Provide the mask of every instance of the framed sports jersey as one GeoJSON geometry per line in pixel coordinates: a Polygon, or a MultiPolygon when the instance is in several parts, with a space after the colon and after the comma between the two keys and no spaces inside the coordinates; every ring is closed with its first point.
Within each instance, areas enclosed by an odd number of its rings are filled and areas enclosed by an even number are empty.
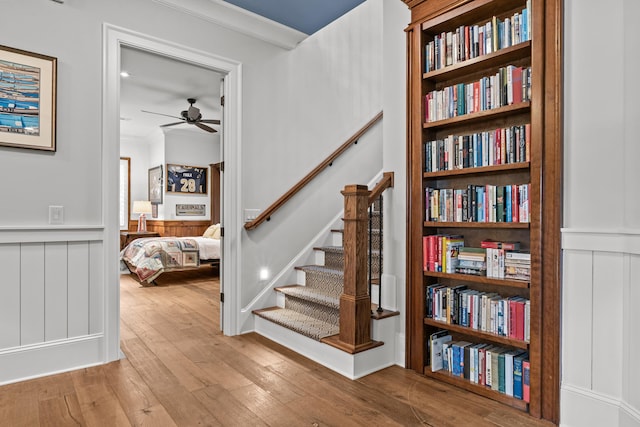
{"type": "Polygon", "coordinates": [[[187,166],[183,165],[167,164],[166,172],[167,178],[166,192],[186,194],[207,194],[208,189],[207,172],[209,167],[187,166]]]}

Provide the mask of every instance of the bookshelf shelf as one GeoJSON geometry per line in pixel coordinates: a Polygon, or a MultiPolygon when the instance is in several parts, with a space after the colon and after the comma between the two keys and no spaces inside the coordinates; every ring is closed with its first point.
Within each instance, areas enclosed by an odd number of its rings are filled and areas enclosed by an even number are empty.
{"type": "Polygon", "coordinates": [[[454,324],[438,321],[431,318],[424,318],[424,324],[442,329],[444,329],[464,335],[473,336],[488,341],[526,350],[529,350],[529,343],[525,341],[513,339],[503,336],[454,324]]]}
{"type": "Polygon", "coordinates": [[[477,167],[471,167],[460,169],[438,171],[436,172],[427,172],[423,173],[423,177],[427,179],[431,179],[445,177],[449,178],[459,176],[473,175],[494,174],[502,173],[506,171],[528,171],[530,166],[530,162],[520,162],[516,163],[477,167]]]}
{"type": "Polygon", "coordinates": [[[422,128],[436,130],[456,125],[467,124],[472,124],[492,119],[503,119],[509,116],[523,113],[530,110],[530,102],[522,102],[517,104],[509,105],[497,108],[458,116],[447,119],[424,123],[422,128]]]}
{"type": "Polygon", "coordinates": [[[472,282],[480,284],[500,286],[527,289],[530,287],[530,282],[515,280],[502,279],[483,276],[478,276],[469,274],[447,273],[429,271],[425,271],[424,274],[425,277],[452,279],[468,282],[472,282]]]}
{"type": "Polygon", "coordinates": [[[489,229],[526,229],[530,228],[530,223],[512,222],[443,222],[428,221],[424,222],[424,227],[445,228],[466,228],[489,229]]]}
{"type": "Polygon", "coordinates": [[[560,274],[561,181],[562,149],[561,137],[562,57],[561,50],[562,0],[403,0],[411,9],[411,22],[407,29],[408,104],[407,287],[407,368],[528,412],[533,416],[557,423],[559,419],[559,374],[560,274]],[[530,403],[496,392],[444,371],[431,372],[431,339],[437,340],[440,331],[447,331],[452,340],[494,345],[509,350],[527,350],[530,366],[530,403]],[[491,294],[493,301],[492,309],[504,310],[504,299],[525,301],[530,341],[526,342],[434,320],[450,300],[454,304],[491,294]],[[530,279],[526,281],[494,278],[479,275],[446,273],[424,270],[459,262],[456,245],[467,247],[466,254],[479,253],[477,259],[467,256],[463,268],[473,272],[504,270],[530,279]],[[492,247],[482,254],[481,246],[487,241],[516,243],[531,256],[520,261],[492,247]],[[467,218],[509,219],[516,214],[527,222],[465,222],[467,218]],[[426,118],[452,116],[455,110],[460,115],[427,123],[426,118]],[[497,108],[479,111],[483,106],[502,105],[497,108]],[[471,167],[467,165],[501,163],[491,166],[471,167]],[[512,38],[497,38],[510,33],[512,38]],[[447,222],[429,221],[447,218],[447,222]]]}
{"type": "Polygon", "coordinates": [[[480,385],[473,383],[466,379],[455,376],[448,372],[440,370],[432,373],[430,366],[426,366],[423,371],[425,376],[437,379],[444,382],[487,397],[523,411],[527,411],[529,405],[524,401],[507,395],[480,385]]]}
{"type": "Polygon", "coordinates": [[[490,68],[494,68],[503,65],[529,59],[531,54],[531,41],[526,41],[515,45],[495,52],[471,59],[440,69],[428,72],[423,74],[423,79],[435,82],[454,80],[466,75],[474,73],[490,68]]]}

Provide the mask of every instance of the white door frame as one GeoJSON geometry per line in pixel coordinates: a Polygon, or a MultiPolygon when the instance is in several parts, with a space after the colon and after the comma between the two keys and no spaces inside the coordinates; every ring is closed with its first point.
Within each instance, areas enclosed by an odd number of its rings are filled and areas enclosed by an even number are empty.
{"type": "Polygon", "coordinates": [[[222,138],[226,177],[223,189],[224,202],[222,217],[225,235],[223,241],[222,280],[225,285],[224,335],[234,335],[238,334],[238,295],[241,261],[240,256],[241,234],[240,196],[241,182],[240,166],[241,144],[241,80],[242,64],[235,61],[109,24],[103,24],[103,73],[102,160],[103,170],[102,177],[104,240],[105,293],[104,298],[105,333],[105,362],[120,359],[120,329],[119,248],[118,176],[120,149],[119,133],[120,77],[120,55],[122,46],[133,47],[209,68],[226,75],[224,81],[225,105],[223,112],[224,131],[222,138]]]}

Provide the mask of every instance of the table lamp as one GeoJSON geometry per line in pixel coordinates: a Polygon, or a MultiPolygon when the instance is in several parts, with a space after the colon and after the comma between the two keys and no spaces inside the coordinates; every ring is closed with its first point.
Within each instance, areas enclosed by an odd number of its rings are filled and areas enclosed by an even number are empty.
{"type": "Polygon", "coordinates": [[[134,201],[132,212],[140,214],[138,222],[138,227],[137,232],[147,232],[146,223],[146,214],[152,214],[152,206],[150,201],[134,201]]]}

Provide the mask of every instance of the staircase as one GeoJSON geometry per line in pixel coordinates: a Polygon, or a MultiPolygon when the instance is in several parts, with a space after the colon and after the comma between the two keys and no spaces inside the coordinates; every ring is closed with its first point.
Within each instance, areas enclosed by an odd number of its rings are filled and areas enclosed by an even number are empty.
{"type": "MultiPolygon", "coordinates": [[[[343,229],[332,229],[331,245],[315,247],[315,264],[295,267],[297,279],[296,283],[274,288],[277,293],[277,306],[252,311],[256,316],[256,332],[261,334],[323,364],[350,378],[358,377],[393,364],[393,345],[395,326],[397,316],[374,320],[372,339],[378,340],[371,350],[355,354],[349,354],[328,344],[340,333],[340,299],[344,286],[344,253],[342,243],[343,229]],[[387,328],[382,324],[386,322],[387,328]]],[[[372,232],[371,275],[374,279],[374,290],[379,291],[380,254],[379,247],[382,223],[377,201],[371,214],[372,232]]],[[[373,313],[378,306],[372,306],[373,313]]],[[[377,315],[373,319],[384,317],[377,315]]]]}

